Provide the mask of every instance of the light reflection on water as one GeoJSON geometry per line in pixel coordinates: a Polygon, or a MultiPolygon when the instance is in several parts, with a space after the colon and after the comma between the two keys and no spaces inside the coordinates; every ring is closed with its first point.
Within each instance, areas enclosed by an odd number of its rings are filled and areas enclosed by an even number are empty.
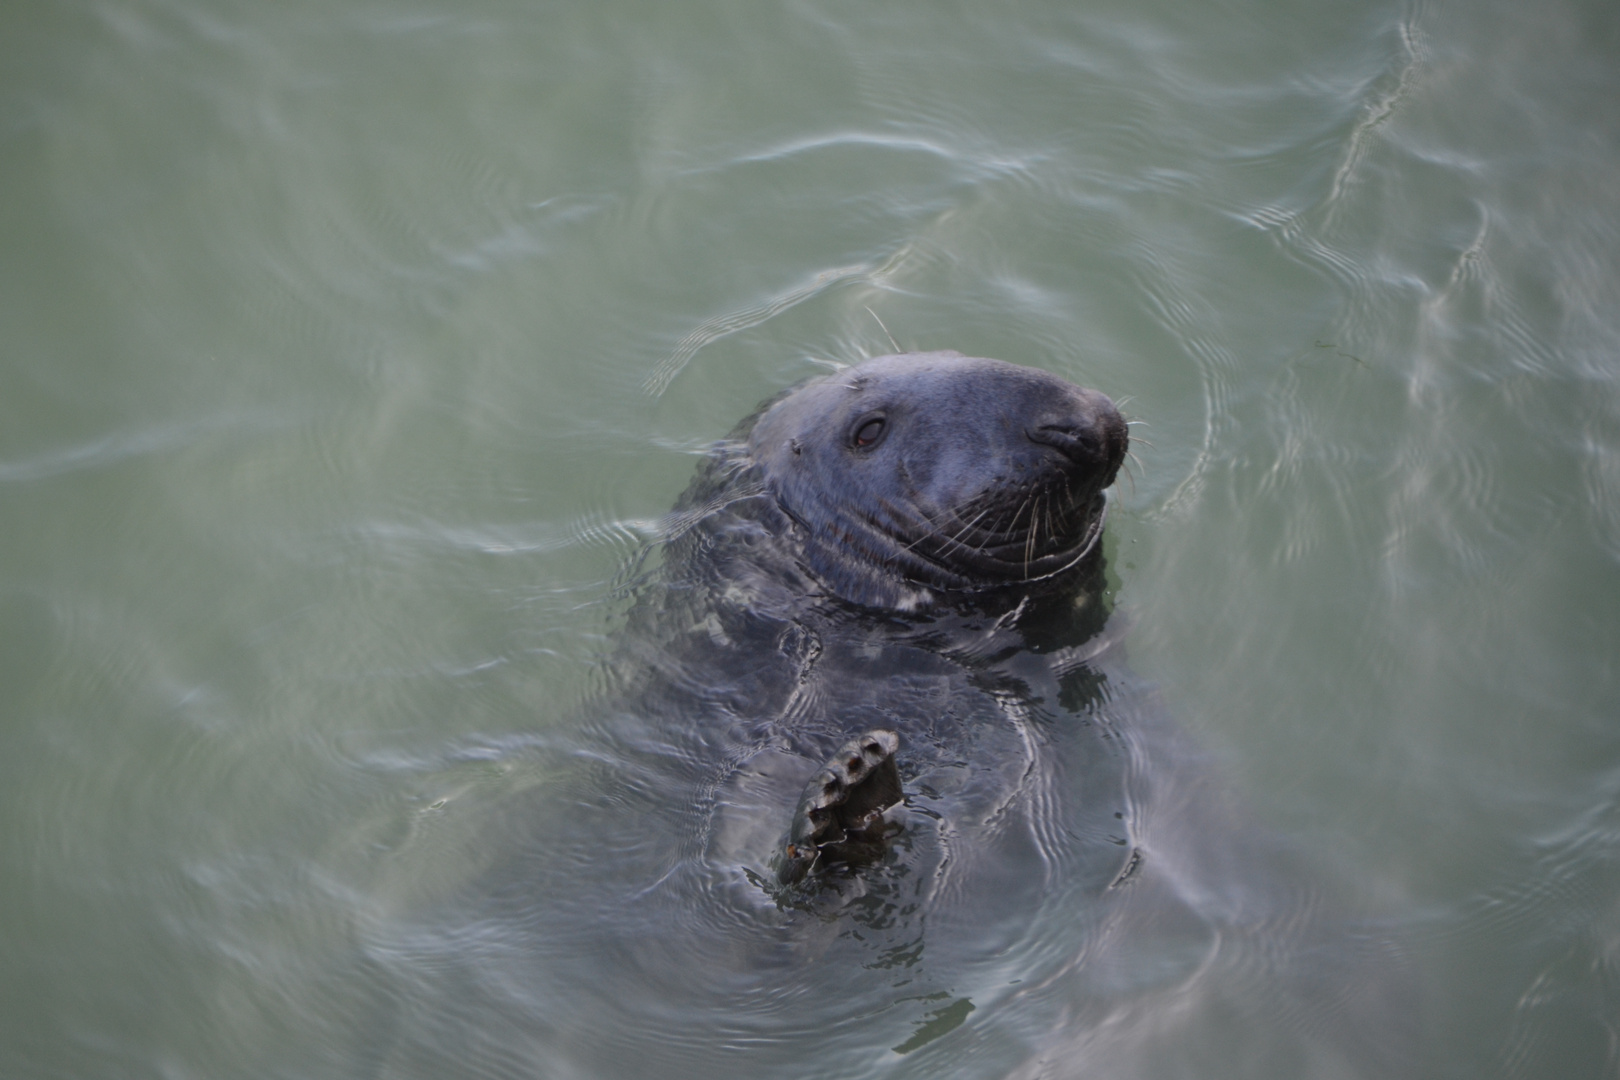
{"type": "MultiPolygon", "coordinates": [[[[1616,994],[1620,456],[1616,28],[1607,6],[1584,5],[1024,5],[1015,11],[634,5],[273,6],[185,0],[114,7],[21,6],[0,17],[5,389],[0,396],[0,926],[0,1071],[8,1075],[408,1075],[430,1063],[476,1075],[652,1072],[647,1032],[669,1034],[665,1063],[914,1075],[1168,1075],[1211,1061],[1246,1063],[1246,1075],[1338,1075],[1377,1068],[1352,1057],[1293,1058],[1310,1015],[1253,1016],[1270,963],[1324,981],[1351,971],[1417,1019],[1415,1076],[1582,1076],[1614,1073],[1616,994]],[[950,348],[1042,366],[1127,401],[1137,456],[1117,490],[1108,541],[1129,661],[1118,676],[1174,730],[1173,750],[1142,755],[1161,791],[1193,784],[1233,803],[1219,827],[1300,858],[1252,885],[1282,915],[1212,949],[1209,925],[1126,906],[1111,938],[1044,914],[1000,989],[892,985],[917,940],[842,914],[748,954],[749,935],[787,924],[740,879],[694,885],[654,946],[625,938],[633,916],[606,906],[598,934],[764,995],[766,1024],[726,1026],[700,999],[613,982],[614,953],[538,954],[548,910],[524,874],[554,881],[553,904],[628,903],[636,859],[555,840],[592,773],[559,750],[616,684],[602,664],[625,601],[616,590],[707,446],[762,399],[832,363],[888,351],[890,334],[906,348],[950,348]],[[593,1029],[588,1002],[647,1017],[645,1031],[593,1029]],[[858,1016],[862,977],[883,971],[884,1015],[858,1016]],[[1064,956],[1063,992],[1012,984],[1064,956]]],[[[968,923],[930,930],[917,963],[941,973],[981,943],[968,923]]]]}

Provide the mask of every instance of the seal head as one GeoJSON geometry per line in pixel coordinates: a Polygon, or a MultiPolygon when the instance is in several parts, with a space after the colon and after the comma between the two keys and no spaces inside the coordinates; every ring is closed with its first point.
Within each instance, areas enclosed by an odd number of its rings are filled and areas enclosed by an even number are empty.
{"type": "Polygon", "coordinates": [[[1128,440],[1126,424],[1109,398],[1045,372],[996,360],[939,352],[878,357],[798,388],[762,413],[750,434],[749,449],[771,495],[799,531],[806,568],[841,598],[866,606],[910,611],[930,602],[936,592],[977,593],[1057,580],[1092,554],[1100,537],[1107,489],[1124,460],[1128,440]]]}

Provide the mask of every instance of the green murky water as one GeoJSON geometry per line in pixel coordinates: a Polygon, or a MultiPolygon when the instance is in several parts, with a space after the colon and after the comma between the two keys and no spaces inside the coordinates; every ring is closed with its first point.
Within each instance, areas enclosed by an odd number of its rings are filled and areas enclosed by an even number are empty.
{"type": "MultiPolygon", "coordinates": [[[[1391,935],[1420,1035],[1404,1076],[1550,1078],[1620,1076],[1620,115],[1620,10],[1607,3],[901,4],[167,0],[23,2],[0,14],[0,1076],[33,1077],[415,1076],[399,1027],[466,1076],[590,1076],[578,1047],[634,1033],[551,1025],[564,1004],[536,954],[532,1024],[453,1011],[422,957],[385,950],[501,859],[491,809],[569,782],[520,750],[587,710],[619,605],[611,590],[714,438],[782,386],[891,347],[945,348],[1037,365],[1124,399],[1140,440],[1110,516],[1109,550],[1131,658],[1253,827],[1314,853],[1348,883],[1337,903],[1391,935]]],[[[911,1031],[836,1074],[1077,1076],[1356,1075],[1346,1060],[1278,1058],[1295,1019],[1247,1020],[1234,1047],[1192,980],[1101,1017],[1084,1002],[1038,1046],[1018,1042],[1019,1002],[919,996],[911,1031]]],[[[690,1040],[719,1048],[705,1075],[759,1076],[759,1058],[693,1013],[690,1040]]],[[[488,935],[459,957],[463,979],[523,979],[488,935]]],[[[616,1073],[666,1076],[655,1053],[616,1073]]],[[[859,975],[825,970],[829,1000],[859,975]]],[[[680,998],[647,1006],[679,1026],[680,998]]],[[[808,1076],[823,1042],[801,1037],[808,1076]]]]}

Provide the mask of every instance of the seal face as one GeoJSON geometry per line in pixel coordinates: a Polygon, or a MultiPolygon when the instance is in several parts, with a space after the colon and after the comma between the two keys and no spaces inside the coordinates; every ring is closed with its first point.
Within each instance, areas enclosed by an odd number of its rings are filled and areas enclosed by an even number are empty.
{"type": "Polygon", "coordinates": [[[1098,544],[1105,505],[1102,495],[1123,463],[1128,441],[1126,424],[1108,397],[1035,369],[951,352],[882,356],[800,387],[761,414],[748,439],[748,451],[773,499],[796,526],[805,564],[814,576],[845,600],[871,607],[913,611],[941,592],[974,593],[1023,587],[1057,577],[1081,562],[1098,544]]]}

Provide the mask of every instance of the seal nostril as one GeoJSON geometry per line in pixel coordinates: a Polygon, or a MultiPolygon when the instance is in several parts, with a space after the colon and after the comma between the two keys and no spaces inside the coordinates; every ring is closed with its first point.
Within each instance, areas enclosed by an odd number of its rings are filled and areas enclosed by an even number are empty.
{"type": "Polygon", "coordinates": [[[1090,426],[1079,423],[1053,423],[1027,429],[1026,433],[1031,442],[1052,447],[1077,464],[1100,458],[1096,435],[1090,426]]]}

